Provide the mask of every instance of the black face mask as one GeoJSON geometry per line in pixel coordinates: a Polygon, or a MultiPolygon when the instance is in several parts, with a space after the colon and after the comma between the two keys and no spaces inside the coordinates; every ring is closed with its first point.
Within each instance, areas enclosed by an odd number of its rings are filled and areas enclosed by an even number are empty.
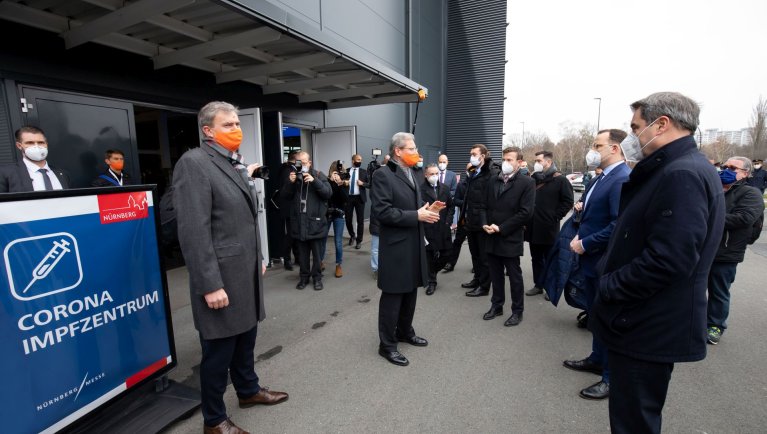
{"type": "Polygon", "coordinates": [[[353,162],[353,166],[357,168],[361,167],[361,162],[355,162],[357,161],[353,162]]]}

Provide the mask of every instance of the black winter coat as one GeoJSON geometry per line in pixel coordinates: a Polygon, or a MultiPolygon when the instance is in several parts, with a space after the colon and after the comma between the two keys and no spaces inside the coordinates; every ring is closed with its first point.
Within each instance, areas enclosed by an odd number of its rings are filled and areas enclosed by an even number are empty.
{"type": "Polygon", "coordinates": [[[725,205],[721,182],[714,168],[699,151],[693,136],[684,136],[658,149],[637,164],[621,191],[619,215],[607,248],[598,268],[601,272],[597,295],[589,317],[588,327],[610,350],[636,359],[662,363],[694,361],[704,359],[706,351],[707,282],[709,271],[721,239],[724,225],[725,205]]]}
{"type": "Polygon", "coordinates": [[[767,185],[767,172],[763,168],[759,168],[761,169],[754,170],[751,175],[748,179],[748,185],[756,188],[763,194],[767,185]]]}
{"type": "Polygon", "coordinates": [[[427,283],[427,266],[424,242],[424,224],[418,221],[417,211],[422,205],[420,194],[420,183],[416,173],[412,173],[414,184],[410,183],[401,167],[395,161],[391,161],[373,173],[371,192],[371,213],[379,220],[380,228],[378,287],[385,293],[408,293],[427,283]]]}
{"type": "Polygon", "coordinates": [[[466,183],[466,187],[462,210],[462,215],[464,219],[465,228],[469,231],[483,231],[482,226],[487,219],[486,214],[486,188],[489,181],[499,174],[497,168],[492,162],[491,158],[486,158],[484,163],[479,173],[467,178],[466,183]]]}
{"type": "Polygon", "coordinates": [[[445,203],[446,207],[440,211],[440,219],[438,223],[424,225],[425,236],[429,243],[426,247],[427,251],[446,250],[450,250],[452,246],[451,231],[450,227],[453,221],[454,211],[454,206],[449,187],[443,183],[438,183],[438,194],[435,196],[434,188],[426,181],[420,185],[422,202],[431,204],[438,200],[445,203]]]}
{"type": "MultiPolygon", "coordinates": [[[[525,240],[533,244],[552,245],[556,242],[560,228],[560,221],[567,215],[574,203],[574,195],[571,183],[556,170],[552,170],[536,180],[535,208],[532,218],[528,223],[525,235],[525,240]]],[[[540,177],[537,173],[532,179],[540,177]]]]}
{"type": "Polygon", "coordinates": [[[524,226],[533,214],[535,205],[535,197],[534,180],[518,172],[505,184],[501,174],[496,175],[489,183],[486,192],[487,214],[486,225],[496,224],[500,228],[500,233],[494,233],[487,236],[486,252],[503,257],[518,257],[523,255],[524,233],[524,226]]]}
{"type": "Polygon", "coordinates": [[[304,241],[323,238],[327,236],[327,201],[333,193],[326,176],[311,169],[309,173],[314,177],[314,181],[310,183],[302,182],[302,176],[299,172],[294,183],[288,181],[281,187],[280,196],[289,204],[290,226],[291,235],[295,240],[304,241]],[[306,199],[305,210],[302,210],[301,200],[306,199]]]}
{"type": "Polygon", "coordinates": [[[724,193],[726,210],[723,236],[714,260],[716,262],[739,263],[743,261],[748,242],[751,236],[753,225],[764,210],[764,202],[761,194],[757,189],[746,184],[745,180],[741,180],[730,187],[728,191],[724,193]]]}

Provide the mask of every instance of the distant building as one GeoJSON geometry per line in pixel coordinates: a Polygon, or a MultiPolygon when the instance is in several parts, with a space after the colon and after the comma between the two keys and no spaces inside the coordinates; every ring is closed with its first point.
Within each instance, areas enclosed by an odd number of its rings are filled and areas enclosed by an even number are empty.
{"type": "Polygon", "coordinates": [[[751,143],[750,128],[743,128],[739,130],[727,131],[721,131],[717,128],[703,130],[702,139],[702,145],[710,144],[720,139],[723,139],[730,143],[740,146],[750,145],[751,143]]]}

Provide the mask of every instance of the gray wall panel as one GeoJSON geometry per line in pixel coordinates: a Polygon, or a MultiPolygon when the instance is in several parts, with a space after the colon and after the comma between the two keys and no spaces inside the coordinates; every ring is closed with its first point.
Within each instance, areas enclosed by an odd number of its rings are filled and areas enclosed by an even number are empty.
{"type": "Polygon", "coordinates": [[[502,139],[503,94],[505,51],[506,17],[507,2],[503,0],[455,0],[448,3],[448,17],[446,99],[446,136],[447,154],[452,161],[464,161],[472,144],[483,143],[490,148],[493,158],[499,159],[502,139]]]}
{"type": "Polygon", "coordinates": [[[271,3],[287,11],[300,17],[309,23],[314,25],[319,29],[321,23],[320,0],[267,0],[271,3]]]}

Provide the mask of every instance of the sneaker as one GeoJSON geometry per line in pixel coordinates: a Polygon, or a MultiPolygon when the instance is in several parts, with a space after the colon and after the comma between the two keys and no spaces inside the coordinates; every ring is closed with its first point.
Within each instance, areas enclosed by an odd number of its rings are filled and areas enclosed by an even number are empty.
{"type": "Polygon", "coordinates": [[[531,296],[538,295],[543,293],[543,289],[536,286],[533,287],[524,293],[528,296],[531,296]]]}
{"type": "Polygon", "coordinates": [[[712,345],[715,345],[719,343],[721,336],[723,332],[721,328],[713,326],[707,329],[707,342],[712,345]]]}

